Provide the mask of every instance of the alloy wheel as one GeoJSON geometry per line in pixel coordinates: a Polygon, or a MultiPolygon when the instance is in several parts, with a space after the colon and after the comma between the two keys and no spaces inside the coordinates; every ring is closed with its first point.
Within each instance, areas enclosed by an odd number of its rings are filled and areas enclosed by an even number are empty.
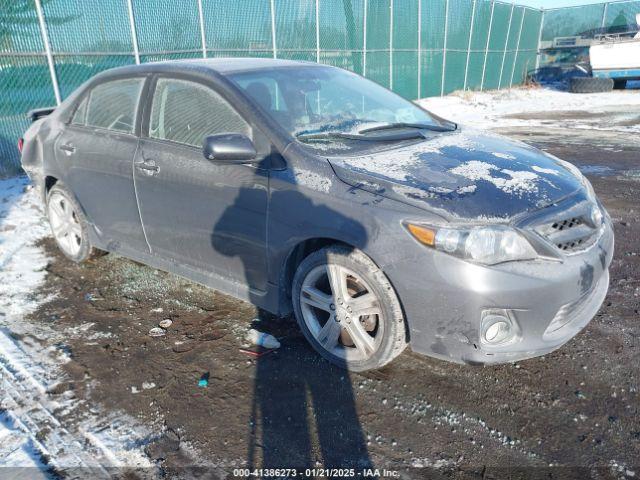
{"type": "Polygon", "coordinates": [[[53,234],[58,244],[63,251],[70,256],[74,256],[78,254],[82,246],[82,231],[77,214],[68,199],[62,194],[55,192],[50,195],[48,206],[48,215],[53,234]]]}
{"type": "Polygon", "coordinates": [[[325,264],[313,268],[304,279],[300,291],[300,304],[303,320],[316,341],[328,352],[346,361],[361,361],[369,359],[378,349],[382,341],[384,324],[381,318],[383,314],[379,299],[364,279],[348,268],[335,264],[325,264]]]}

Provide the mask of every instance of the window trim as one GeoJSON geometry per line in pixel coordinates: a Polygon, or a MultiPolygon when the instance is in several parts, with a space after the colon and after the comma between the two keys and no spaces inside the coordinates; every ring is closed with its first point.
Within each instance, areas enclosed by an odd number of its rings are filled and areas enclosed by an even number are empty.
{"type": "Polygon", "coordinates": [[[173,146],[192,149],[202,152],[202,145],[196,146],[171,140],[153,137],[149,136],[152,107],[158,81],[162,79],[183,81],[198,84],[206,88],[210,89],[224,100],[231,109],[246,123],[249,128],[250,133],[249,138],[253,142],[255,138],[255,132],[256,128],[251,121],[247,120],[246,116],[239,112],[238,110],[229,99],[222,91],[211,83],[203,79],[186,74],[162,72],[154,74],[149,83],[148,89],[146,93],[146,98],[140,132],[140,138],[150,141],[173,146]]]}
{"type": "Polygon", "coordinates": [[[100,133],[120,135],[128,137],[139,138],[140,136],[144,110],[144,102],[148,95],[149,86],[152,74],[124,74],[116,76],[110,76],[90,84],[76,100],[65,123],[67,127],[77,128],[90,131],[96,133],[100,133]],[[136,108],[133,128],[133,132],[126,132],[108,129],[103,127],[91,126],[86,124],[86,117],[91,98],[90,97],[95,88],[108,83],[132,79],[140,79],[143,81],[141,90],[136,103],[136,108]],[[85,124],[77,124],[73,123],[73,119],[80,106],[85,99],[87,99],[87,112],[85,112],[85,124]]]}
{"type": "Polygon", "coordinates": [[[81,127],[86,126],[86,120],[87,112],[86,107],[88,107],[89,98],[89,94],[85,94],[83,93],[80,98],[73,107],[71,114],[67,123],[66,121],[67,125],[77,126],[81,127]],[[78,111],[82,105],[85,101],[87,102],[84,114],[83,123],[74,123],[73,121],[78,111]]]}

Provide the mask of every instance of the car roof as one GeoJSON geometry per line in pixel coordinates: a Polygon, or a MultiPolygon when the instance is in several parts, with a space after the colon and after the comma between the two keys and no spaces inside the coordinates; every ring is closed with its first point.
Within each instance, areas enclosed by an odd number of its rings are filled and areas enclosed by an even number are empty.
{"type": "Polygon", "coordinates": [[[190,71],[213,72],[223,75],[234,73],[267,70],[277,68],[318,66],[319,67],[329,67],[325,65],[320,65],[313,62],[266,58],[259,58],[221,57],[219,58],[172,60],[146,63],[115,68],[104,72],[99,76],[104,76],[128,74],[153,73],[169,72],[173,73],[190,71]]]}

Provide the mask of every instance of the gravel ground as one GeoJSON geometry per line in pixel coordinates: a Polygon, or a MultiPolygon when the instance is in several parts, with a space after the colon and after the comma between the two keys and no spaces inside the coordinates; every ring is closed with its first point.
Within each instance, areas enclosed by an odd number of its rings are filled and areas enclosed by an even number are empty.
{"type": "MultiPolygon", "coordinates": [[[[546,112],[551,127],[510,126],[500,130],[583,167],[615,223],[616,251],[611,272],[611,286],[603,307],[586,329],[561,349],[543,357],[507,365],[484,367],[460,366],[407,352],[381,371],[351,375],[324,362],[308,347],[292,320],[274,318],[248,304],[214,292],[187,281],[110,254],[78,267],[62,258],[49,238],[42,243],[49,257],[46,280],[39,293],[50,298],[28,317],[29,322],[76,334],[57,342],[69,355],[64,367],[68,378],[51,395],[64,395],[86,400],[80,409],[124,412],[157,434],[150,436],[143,449],[162,474],[181,474],[200,465],[211,475],[225,479],[235,467],[375,467],[396,470],[403,478],[622,478],[640,475],[640,344],[640,223],[638,219],[640,191],[640,145],[614,131],[573,130],[556,120],[564,114],[570,121],[575,112],[546,112]],[[280,337],[283,347],[258,359],[240,351],[245,333],[251,325],[280,337]],[[148,331],[166,318],[173,320],[164,337],[149,337],[148,331]],[[202,378],[208,379],[208,387],[197,386],[202,378]]],[[[545,115],[538,111],[532,119],[544,123],[545,115]]]]}

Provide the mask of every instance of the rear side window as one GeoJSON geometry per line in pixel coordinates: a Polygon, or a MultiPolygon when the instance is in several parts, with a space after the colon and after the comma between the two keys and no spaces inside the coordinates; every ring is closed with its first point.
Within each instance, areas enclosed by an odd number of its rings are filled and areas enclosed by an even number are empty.
{"type": "Polygon", "coordinates": [[[159,79],[156,85],[152,104],[149,135],[152,138],[162,139],[193,146],[202,146],[205,136],[223,133],[239,133],[250,136],[251,128],[235,110],[217,93],[209,87],[193,82],[174,79],[159,79]]]}
{"type": "Polygon", "coordinates": [[[139,98],[144,81],[143,77],[106,82],[97,86],[91,91],[87,107],[85,125],[126,133],[133,133],[139,98]]]}

